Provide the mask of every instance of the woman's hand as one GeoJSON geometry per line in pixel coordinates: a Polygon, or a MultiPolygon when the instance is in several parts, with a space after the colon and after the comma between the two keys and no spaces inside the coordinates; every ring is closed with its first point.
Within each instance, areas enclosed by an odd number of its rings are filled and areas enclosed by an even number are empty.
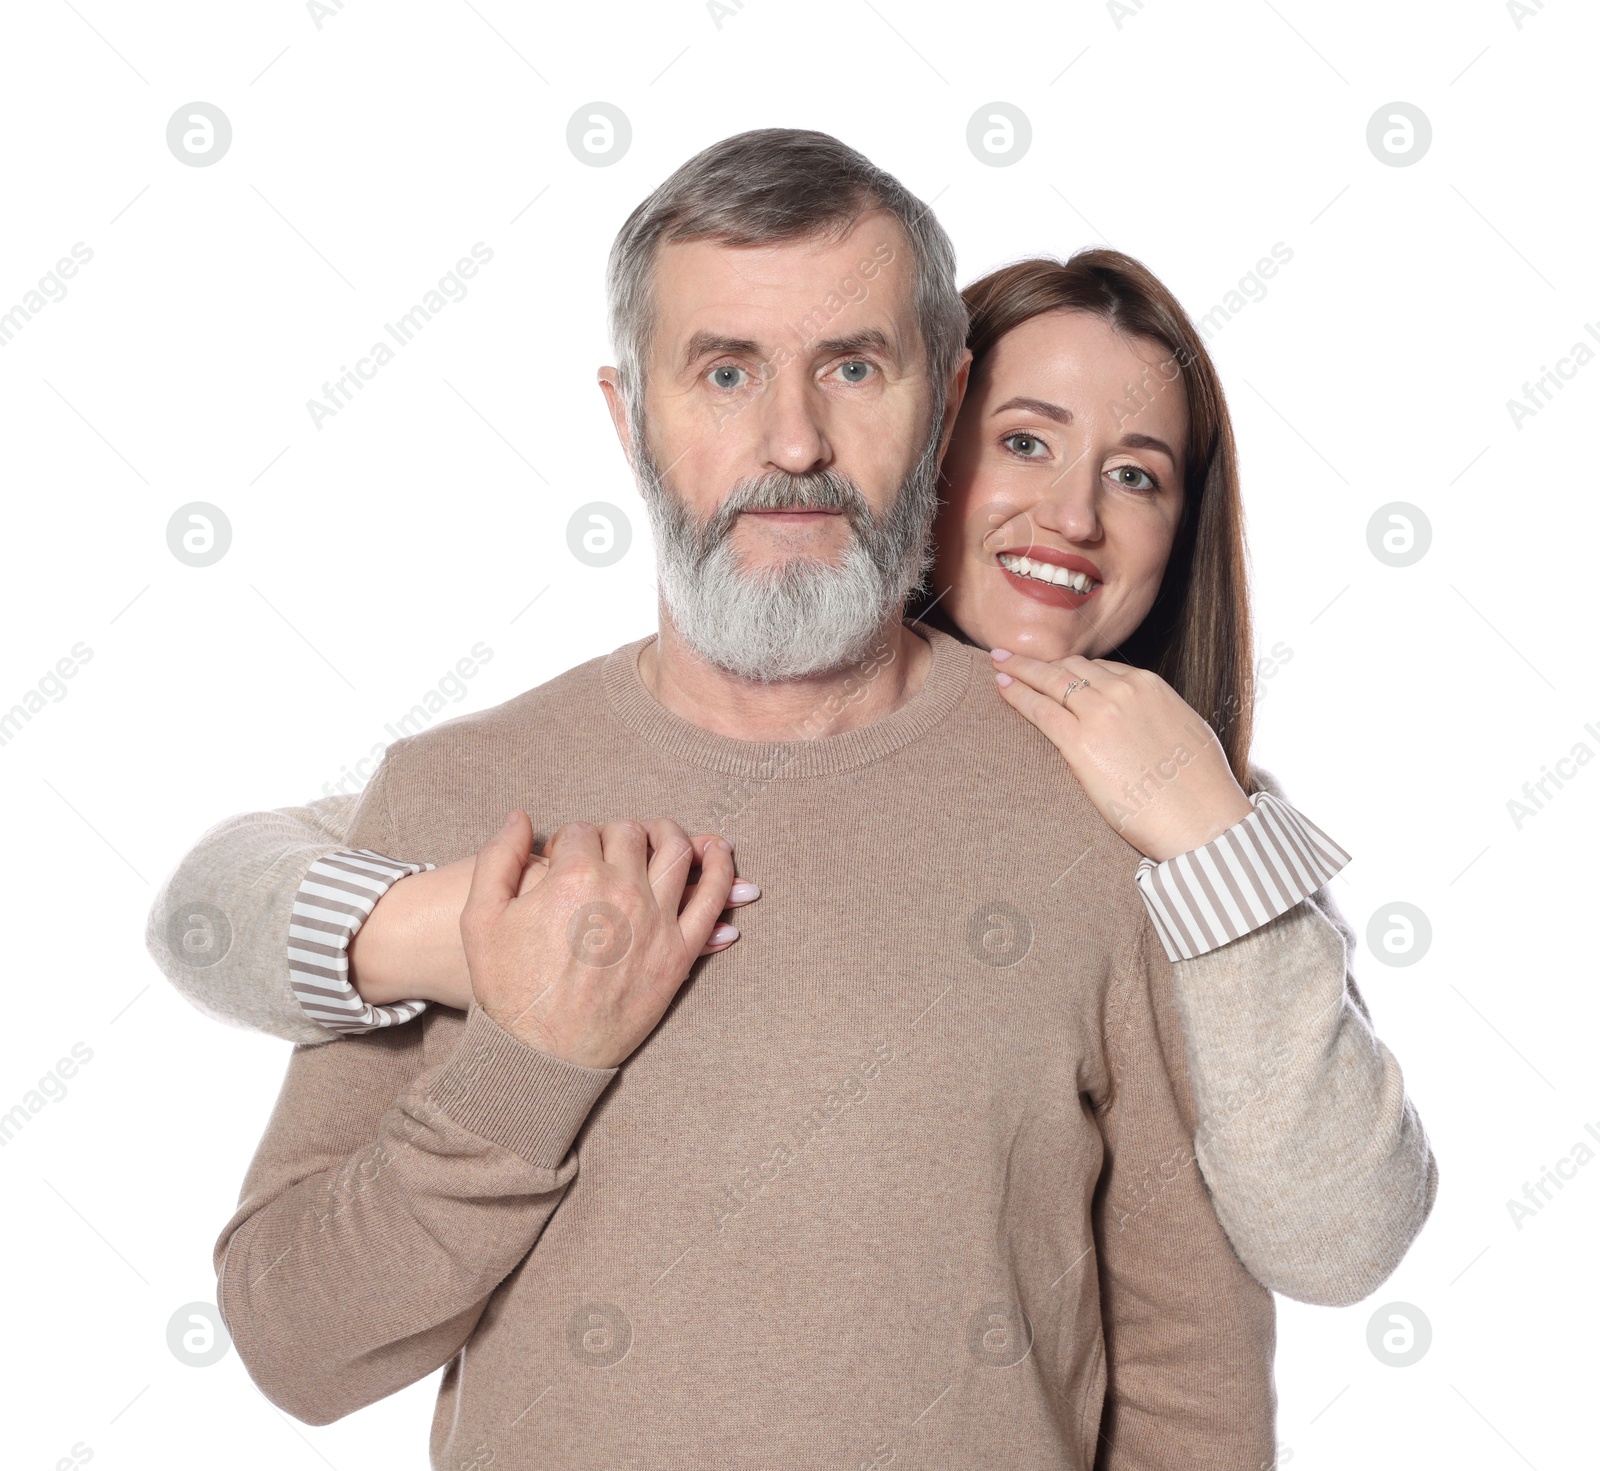
{"type": "MultiPolygon", "coordinates": [[[[350,981],[365,1001],[375,1005],[419,998],[466,1011],[474,997],[460,926],[461,915],[469,893],[476,862],[476,854],[399,880],[384,894],[352,939],[349,952],[350,981]]],[[[523,872],[517,896],[524,896],[548,875],[550,860],[542,854],[533,854],[523,872]]],[[[749,903],[760,896],[758,885],[743,879],[735,881],[728,908],[733,909],[749,903]]],[[[714,954],[736,942],[737,929],[720,924],[701,954],[714,954]]],[[[683,894],[684,905],[694,897],[693,884],[683,894]]]]}
{"type": "Polygon", "coordinates": [[[992,653],[1002,698],[1052,740],[1105,820],[1133,847],[1158,862],[1205,845],[1252,812],[1252,806],[1234,776],[1215,733],[1158,674],[1132,666],[1074,656],[1050,663],[996,649],[992,653]],[[1082,682],[1062,700],[1074,680],[1082,682]]]}

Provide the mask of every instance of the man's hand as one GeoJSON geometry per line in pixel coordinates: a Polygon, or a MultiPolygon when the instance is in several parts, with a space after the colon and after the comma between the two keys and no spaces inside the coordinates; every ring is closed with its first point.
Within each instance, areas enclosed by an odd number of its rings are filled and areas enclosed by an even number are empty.
{"type": "MultiPolygon", "coordinates": [[[[473,1000],[472,981],[463,944],[460,922],[477,862],[474,855],[398,880],[379,900],[350,943],[350,981],[364,1000],[377,1005],[421,998],[466,1012],[473,1000]]],[[[525,896],[548,873],[549,857],[535,853],[524,868],[518,893],[525,896]]],[[[728,906],[735,909],[759,897],[759,887],[751,881],[735,880],[728,906]]],[[[711,954],[730,946],[738,936],[733,925],[719,925],[701,953],[711,954]]]]}
{"type": "Polygon", "coordinates": [[[738,937],[732,925],[717,925],[735,881],[730,844],[718,836],[689,837],[671,820],[566,824],[546,845],[546,872],[528,885],[532,828],[520,809],[480,851],[459,923],[475,998],[492,1018],[523,1041],[558,1058],[592,1068],[615,1068],[635,1050],[658,1024],[696,959],[709,946],[721,949],[738,937]],[[694,866],[701,871],[697,885],[687,884],[694,866]]]}

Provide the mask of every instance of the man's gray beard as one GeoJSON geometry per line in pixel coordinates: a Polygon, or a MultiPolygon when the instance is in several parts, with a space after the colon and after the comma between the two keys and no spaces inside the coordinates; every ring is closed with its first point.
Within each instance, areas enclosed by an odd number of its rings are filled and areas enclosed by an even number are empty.
{"type": "Polygon", "coordinates": [[[936,412],[925,448],[881,519],[875,518],[862,492],[846,475],[830,470],[798,475],[779,472],[741,481],[707,521],[701,523],[666,486],[646,447],[641,425],[635,425],[639,485],[653,524],[660,594],[676,631],[699,657],[740,678],[762,682],[796,679],[842,669],[864,660],[932,565],[931,530],[938,503],[937,482],[941,415],[936,412]],[[754,572],[743,571],[729,537],[741,511],[815,508],[841,509],[855,533],[838,564],[804,557],[754,572]]]}

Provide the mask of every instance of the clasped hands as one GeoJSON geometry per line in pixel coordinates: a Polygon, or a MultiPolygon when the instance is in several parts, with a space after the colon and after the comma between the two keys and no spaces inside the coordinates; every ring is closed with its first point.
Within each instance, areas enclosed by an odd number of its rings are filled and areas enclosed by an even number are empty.
{"type": "MultiPolygon", "coordinates": [[[[565,824],[537,854],[528,815],[518,809],[476,855],[398,881],[379,902],[350,945],[351,974],[364,1000],[376,1004],[420,997],[465,1011],[475,999],[490,1017],[529,1045],[577,1065],[609,1069],[620,1065],[656,1027],[698,959],[736,944],[740,931],[720,916],[760,898],[757,884],[736,878],[731,844],[716,834],[689,835],[671,819],[565,824]]],[[[995,649],[992,654],[1001,698],[1054,743],[1099,814],[1135,849],[1158,861],[1201,847],[1249,814],[1252,809],[1214,732],[1159,675],[1136,667],[1074,656],[1051,662],[995,649]]]]}

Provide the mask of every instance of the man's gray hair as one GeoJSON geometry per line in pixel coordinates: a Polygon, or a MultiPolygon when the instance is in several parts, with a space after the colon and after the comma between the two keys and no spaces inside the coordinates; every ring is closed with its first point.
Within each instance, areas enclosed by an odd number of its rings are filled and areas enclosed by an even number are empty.
{"type": "Polygon", "coordinates": [[[644,378],[654,324],[653,280],[658,248],[663,244],[702,239],[739,247],[793,242],[832,231],[841,237],[861,215],[875,208],[889,211],[910,240],[916,268],[914,303],[937,404],[943,406],[945,386],[966,343],[967,311],[955,283],[955,255],[948,237],[929,209],[892,176],[837,139],[818,131],[771,128],[746,132],[714,144],[682,165],[633,211],[617,235],[610,254],[607,279],[610,329],[632,423],[641,425],[644,378]]]}

